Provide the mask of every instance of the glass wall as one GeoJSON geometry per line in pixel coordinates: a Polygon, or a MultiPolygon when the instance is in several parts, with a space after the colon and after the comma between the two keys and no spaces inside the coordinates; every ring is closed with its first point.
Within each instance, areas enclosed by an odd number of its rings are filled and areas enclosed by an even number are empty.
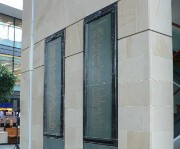
{"type": "Polygon", "coordinates": [[[17,76],[18,79],[14,88],[14,91],[19,92],[20,90],[20,86],[21,68],[21,50],[22,32],[22,20],[9,16],[2,14],[0,14],[0,63],[7,67],[10,71],[14,72],[15,76],[17,76]]]}

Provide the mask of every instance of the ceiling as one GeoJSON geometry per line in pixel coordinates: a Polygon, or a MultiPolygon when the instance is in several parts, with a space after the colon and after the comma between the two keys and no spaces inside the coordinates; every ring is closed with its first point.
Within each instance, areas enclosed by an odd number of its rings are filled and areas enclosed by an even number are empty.
{"type": "Polygon", "coordinates": [[[22,19],[22,10],[17,9],[3,4],[1,2],[0,5],[0,13],[8,15],[19,19],[22,19]]]}

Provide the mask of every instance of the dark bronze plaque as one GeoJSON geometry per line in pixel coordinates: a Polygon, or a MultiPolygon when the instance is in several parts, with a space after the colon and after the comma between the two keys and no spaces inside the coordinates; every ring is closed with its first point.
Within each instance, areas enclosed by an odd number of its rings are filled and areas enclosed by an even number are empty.
{"type": "Polygon", "coordinates": [[[63,135],[62,126],[63,126],[62,117],[62,104],[63,84],[62,80],[63,76],[62,75],[63,67],[62,58],[63,60],[62,38],[61,36],[53,39],[53,38],[47,42],[46,41],[45,61],[45,83],[44,102],[44,134],[48,136],[48,135],[53,136],[59,136],[59,137],[63,135]]]}
{"type": "Polygon", "coordinates": [[[87,69],[86,86],[87,92],[86,96],[87,104],[87,117],[86,136],[91,137],[106,138],[110,139],[112,134],[112,56],[111,33],[111,14],[107,14],[109,15],[104,16],[97,20],[90,23],[86,26],[86,33],[88,42],[87,47],[87,69]]]}
{"type": "Polygon", "coordinates": [[[93,147],[98,148],[103,148],[102,144],[110,146],[117,147],[117,112],[117,106],[118,108],[117,99],[117,90],[118,92],[117,83],[117,36],[117,32],[116,27],[117,23],[116,4],[113,4],[87,17],[84,22],[84,120],[84,148],[87,149],[93,147]],[[93,146],[90,144],[94,144],[93,146]]]}

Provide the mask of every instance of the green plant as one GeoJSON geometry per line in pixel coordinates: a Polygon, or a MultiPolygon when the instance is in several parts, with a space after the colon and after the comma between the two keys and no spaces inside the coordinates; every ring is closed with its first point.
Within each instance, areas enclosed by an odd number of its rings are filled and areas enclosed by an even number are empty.
{"type": "Polygon", "coordinates": [[[13,93],[13,88],[15,84],[17,79],[15,75],[4,66],[1,63],[0,66],[0,103],[5,102],[11,102],[11,100],[10,100],[13,93]]]}

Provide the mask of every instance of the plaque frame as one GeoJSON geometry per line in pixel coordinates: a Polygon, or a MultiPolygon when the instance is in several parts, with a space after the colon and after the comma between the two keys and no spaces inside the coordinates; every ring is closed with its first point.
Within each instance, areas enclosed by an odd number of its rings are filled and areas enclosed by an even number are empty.
{"type": "Polygon", "coordinates": [[[62,139],[64,138],[64,105],[65,89],[65,31],[64,29],[62,30],[57,32],[52,35],[51,35],[45,39],[45,44],[44,61],[44,95],[43,100],[44,98],[43,109],[43,136],[47,138],[62,139]],[[46,84],[46,72],[47,72],[46,68],[46,64],[47,62],[45,58],[46,57],[48,48],[47,49],[47,44],[52,41],[60,37],[61,37],[61,104],[60,109],[61,113],[60,118],[61,123],[60,130],[60,135],[55,134],[51,134],[45,133],[45,115],[46,117],[45,110],[45,100],[46,84]]]}
{"type": "Polygon", "coordinates": [[[115,3],[98,11],[89,16],[84,19],[84,38],[83,36],[84,41],[83,50],[84,48],[83,59],[84,63],[83,64],[84,69],[83,70],[83,117],[83,142],[86,143],[100,144],[110,146],[118,146],[118,52],[117,48],[118,46],[117,25],[118,27],[117,20],[117,3],[115,3]],[[112,54],[112,101],[112,139],[93,138],[85,136],[86,132],[87,120],[87,113],[86,111],[87,107],[87,103],[86,94],[87,88],[86,84],[87,72],[87,54],[86,43],[87,45],[86,36],[86,26],[90,23],[108,14],[111,14],[111,28],[112,34],[111,34],[112,54]]]}

